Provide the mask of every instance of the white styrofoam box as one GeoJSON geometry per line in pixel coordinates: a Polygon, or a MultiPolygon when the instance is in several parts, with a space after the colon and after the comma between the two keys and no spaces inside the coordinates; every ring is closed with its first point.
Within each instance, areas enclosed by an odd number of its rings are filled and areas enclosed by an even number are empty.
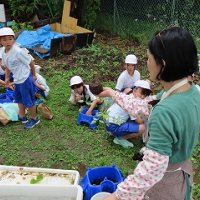
{"type": "Polygon", "coordinates": [[[31,187],[30,181],[33,179],[37,178],[37,175],[42,174],[43,176],[42,180],[41,181],[36,184],[38,185],[53,185],[57,186],[68,185],[78,185],[80,179],[80,175],[78,171],[74,170],[66,170],[58,169],[42,168],[26,167],[10,166],[0,165],[0,186],[3,185],[20,185],[30,185],[31,187]]]}
{"type": "Polygon", "coordinates": [[[0,165],[0,200],[83,200],[83,192],[82,188],[78,184],[80,179],[80,175],[78,171],[74,170],[51,169],[47,168],[20,167],[16,166],[10,166],[0,165]],[[31,184],[30,181],[36,178],[40,174],[44,175],[41,181],[35,184],[31,184]]]}
{"type": "Polygon", "coordinates": [[[82,188],[78,185],[58,186],[46,186],[38,185],[40,186],[35,185],[31,185],[31,187],[23,185],[1,185],[0,188],[0,200],[82,200],[83,198],[83,193],[82,188]]]}

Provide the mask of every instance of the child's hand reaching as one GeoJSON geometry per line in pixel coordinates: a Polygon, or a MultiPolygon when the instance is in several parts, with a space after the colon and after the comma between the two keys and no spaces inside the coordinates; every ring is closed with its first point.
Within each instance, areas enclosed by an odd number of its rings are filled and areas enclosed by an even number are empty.
{"type": "Polygon", "coordinates": [[[9,89],[14,90],[14,83],[9,83],[8,88],[11,88],[9,89]]]}
{"type": "Polygon", "coordinates": [[[92,111],[90,110],[89,109],[86,113],[86,115],[92,115],[92,111]]]}
{"type": "Polygon", "coordinates": [[[111,96],[112,98],[113,94],[114,96],[115,90],[113,90],[113,89],[108,87],[104,87],[103,90],[103,92],[102,92],[97,96],[102,97],[107,97],[111,96]]]}
{"type": "Polygon", "coordinates": [[[10,83],[9,79],[5,79],[5,87],[8,88],[10,87],[10,83]]]}

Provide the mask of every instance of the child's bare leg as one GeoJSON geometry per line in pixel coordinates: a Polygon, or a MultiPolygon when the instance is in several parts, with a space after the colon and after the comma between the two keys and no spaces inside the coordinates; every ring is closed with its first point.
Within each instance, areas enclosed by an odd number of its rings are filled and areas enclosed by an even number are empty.
{"type": "Polygon", "coordinates": [[[122,138],[127,139],[137,138],[143,134],[145,130],[145,124],[140,124],[139,127],[139,132],[137,133],[131,133],[122,137],[122,138]]]}
{"type": "Polygon", "coordinates": [[[21,117],[25,117],[25,106],[23,104],[19,103],[18,102],[19,112],[19,116],[21,117]]]}
{"type": "Polygon", "coordinates": [[[32,119],[35,119],[36,117],[36,106],[34,105],[28,108],[29,112],[30,115],[32,119]]]}

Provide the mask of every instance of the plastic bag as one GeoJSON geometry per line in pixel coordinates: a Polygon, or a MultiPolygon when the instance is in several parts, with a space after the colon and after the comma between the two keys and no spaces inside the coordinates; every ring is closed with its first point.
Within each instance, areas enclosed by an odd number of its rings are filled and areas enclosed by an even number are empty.
{"type": "Polygon", "coordinates": [[[0,108],[1,106],[7,114],[10,120],[13,121],[18,121],[19,109],[18,104],[16,103],[3,103],[5,104],[0,104],[0,108]]]}
{"type": "Polygon", "coordinates": [[[49,108],[45,103],[40,103],[37,107],[37,112],[41,113],[42,116],[46,119],[52,119],[53,117],[53,113],[52,112],[49,108]]]}

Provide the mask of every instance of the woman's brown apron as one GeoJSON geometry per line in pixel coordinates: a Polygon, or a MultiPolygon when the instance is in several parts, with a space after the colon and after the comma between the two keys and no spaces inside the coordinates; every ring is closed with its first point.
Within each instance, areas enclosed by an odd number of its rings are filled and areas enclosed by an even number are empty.
{"type": "Polygon", "coordinates": [[[192,172],[192,165],[191,160],[187,160],[181,163],[169,163],[167,170],[164,175],[164,176],[160,181],[147,191],[143,199],[144,200],[190,200],[191,198],[191,187],[193,179],[192,172]]]}

